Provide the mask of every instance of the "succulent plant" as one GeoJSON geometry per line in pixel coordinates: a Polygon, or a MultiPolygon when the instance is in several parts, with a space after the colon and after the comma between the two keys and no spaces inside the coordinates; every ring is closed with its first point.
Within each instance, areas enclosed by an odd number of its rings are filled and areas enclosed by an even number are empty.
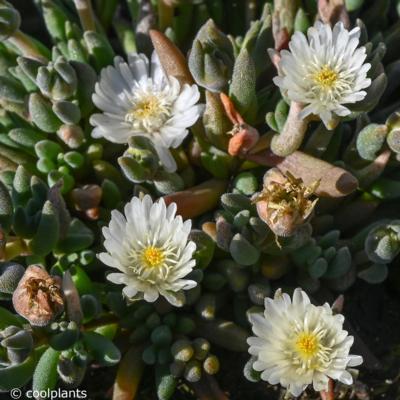
{"type": "MultiPolygon", "coordinates": [[[[113,399],[156,398],[163,400],[178,398],[227,399],[226,390],[235,394],[234,383],[218,377],[226,373],[227,353],[248,353],[251,330],[264,306],[289,298],[278,289],[291,293],[298,285],[311,294],[313,303],[331,301],[334,296],[362,286],[399,281],[400,223],[397,202],[400,197],[400,104],[396,96],[399,86],[399,1],[327,0],[222,1],[140,0],[36,0],[29,3],[0,0],[0,331],[0,392],[31,386],[34,391],[84,388],[93,368],[114,367],[100,387],[113,385],[113,399]],[[28,6],[37,8],[31,16],[28,6]]],[[[235,378],[242,374],[253,383],[267,379],[254,353],[246,364],[232,366],[235,378]]],[[[315,337],[293,344],[294,360],[317,347],[315,337]]],[[[341,398],[360,397],[355,386],[345,389],[338,383],[335,390],[341,398]]],[[[333,400],[333,379],[328,380],[320,397],[333,400]]],[[[290,395],[271,391],[259,384],[264,398],[282,398],[290,395]]],[[[365,360],[371,359],[368,349],[364,349],[365,360]]]]}

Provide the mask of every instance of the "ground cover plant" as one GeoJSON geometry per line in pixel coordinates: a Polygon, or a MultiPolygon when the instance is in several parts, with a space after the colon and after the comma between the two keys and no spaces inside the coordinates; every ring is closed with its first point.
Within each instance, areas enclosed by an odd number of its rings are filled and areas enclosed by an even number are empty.
{"type": "Polygon", "coordinates": [[[0,0],[0,398],[79,398],[125,400],[323,399],[400,399],[400,273],[399,266],[400,240],[400,51],[400,1],[388,0],[249,0],[233,1],[211,0],[0,0]]]}

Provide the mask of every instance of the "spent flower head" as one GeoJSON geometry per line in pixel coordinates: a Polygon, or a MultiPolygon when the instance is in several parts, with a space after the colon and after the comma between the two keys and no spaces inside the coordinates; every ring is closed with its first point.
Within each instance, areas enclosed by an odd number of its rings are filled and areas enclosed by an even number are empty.
{"type": "Polygon", "coordinates": [[[295,232],[297,228],[304,224],[311,215],[318,200],[315,196],[314,193],[320,182],[315,182],[309,186],[305,185],[301,178],[297,178],[287,171],[286,174],[281,173],[277,168],[268,170],[264,177],[264,183],[262,191],[253,195],[253,201],[256,205],[258,214],[263,221],[266,222],[273,232],[279,236],[290,236],[295,232]]]}
{"type": "Polygon", "coordinates": [[[111,142],[120,143],[128,143],[129,138],[136,136],[145,136],[151,139],[163,165],[167,171],[172,172],[176,169],[176,163],[168,148],[176,148],[181,144],[188,132],[187,128],[193,125],[199,117],[201,112],[201,106],[197,104],[200,97],[198,86],[185,84],[182,87],[177,79],[171,76],[167,77],[160,64],[157,56],[154,51],[150,66],[148,58],[143,54],[130,54],[126,63],[121,57],[114,58],[114,66],[108,66],[102,70],[99,82],[96,84],[92,102],[104,113],[92,115],[90,122],[95,127],[92,132],[93,137],[103,137],[111,142]]]}
{"type": "Polygon", "coordinates": [[[104,245],[107,251],[98,255],[101,261],[105,264],[120,271],[108,275],[107,279],[114,283],[125,285],[123,292],[129,299],[143,299],[149,302],[154,302],[161,295],[174,306],[183,306],[185,299],[183,291],[195,287],[197,283],[192,280],[184,278],[193,270],[195,263],[193,256],[196,246],[194,242],[187,240],[191,230],[191,220],[183,221],[181,216],[176,216],[176,204],[172,203],[167,207],[162,199],[154,204],[150,196],[146,195],[143,199],[135,197],[125,206],[124,215],[115,209],[112,213],[112,217],[108,227],[103,228],[103,234],[105,238],[104,245]]]}
{"type": "Polygon", "coordinates": [[[57,277],[51,277],[41,266],[31,265],[26,270],[13,295],[13,304],[16,311],[33,325],[38,326],[46,326],[56,318],[64,310],[64,301],[61,289],[61,280],[57,277]]]}
{"type": "Polygon", "coordinates": [[[290,100],[305,105],[299,116],[303,118],[311,114],[319,116],[329,130],[334,126],[333,120],[338,116],[343,117],[348,115],[352,112],[345,106],[363,100],[366,95],[365,89],[371,85],[371,79],[367,78],[367,73],[372,66],[364,61],[367,56],[365,47],[359,47],[360,28],[356,27],[349,32],[340,21],[332,29],[329,24],[324,24],[317,21],[314,26],[309,28],[306,36],[300,32],[294,33],[289,44],[289,50],[281,50],[281,58],[278,64],[279,76],[274,78],[274,82],[290,100]]]}
{"type": "Polygon", "coordinates": [[[278,290],[275,295],[274,299],[266,298],[264,314],[250,314],[250,320],[255,336],[248,338],[249,353],[256,358],[252,368],[261,372],[261,378],[271,384],[280,384],[292,394],[298,397],[311,383],[315,391],[327,391],[330,378],[346,384],[352,384],[353,378],[346,368],[360,365],[363,357],[349,354],[354,338],[348,335],[347,331],[343,330],[344,316],[339,314],[334,315],[330,306],[326,303],[322,306],[314,306],[305,292],[299,288],[294,291],[292,300],[289,295],[278,290]]]}

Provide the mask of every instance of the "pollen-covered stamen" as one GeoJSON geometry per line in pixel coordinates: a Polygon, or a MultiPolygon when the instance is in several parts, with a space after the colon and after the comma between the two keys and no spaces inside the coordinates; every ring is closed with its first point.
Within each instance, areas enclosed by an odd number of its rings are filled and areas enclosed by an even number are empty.
{"type": "Polygon", "coordinates": [[[125,121],[130,123],[135,130],[144,130],[151,133],[160,128],[171,116],[171,102],[166,98],[164,92],[157,93],[153,91],[143,91],[135,94],[135,98],[131,99],[132,107],[125,116],[125,121]]]}
{"type": "Polygon", "coordinates": [[[143,250],[142,255],[142,261],[147,267],[152,268],[160,266],[164,262],[165,258],[165,255],[162,249],[152,246],[148,246],[143,250]]]}
{"type": "MultiPolygon", "coordinates": [[[[294,329],[295,335],[292,337],[291,356],[293,364],[297,366],[297,373],[301,374],[325,368],[329,365],[330,360],[334,354],[334,349],[325,343],[327,331],[318,324],[312,331],[301,329],[300,331],[298,325],[294,329]]],[[[289,356],[290,352],[287,353],[289,356]]]]}
{"type": "Polygon", "coordinates": [[[295,348],[299,355],[305,359],[315,356],[318,351],[319,347],[319,341],[316,335],[310,333],[302,332],[298,337],[295,343],[295,348]]]}
{"type": "Polygon", "coordinates": [[[332,88],[336,83],[339,77],[338,73],[327,65],[324,65],[319,71],[315,73],[313,77],[316,84],[317,84],[323,88],[328,89],[332,88]]]}
{"type": "Polygon", "coordinates": [[[316,62],[311,64],[309,73],[305,79],[310,82],[310,94],[316,97],[324,104],[341,102],[343,97],[348,93],[352,86],[354,78],[347,71],[340,71],[337,67],[333,67],[326,64],[321,66],[316,62]]]}

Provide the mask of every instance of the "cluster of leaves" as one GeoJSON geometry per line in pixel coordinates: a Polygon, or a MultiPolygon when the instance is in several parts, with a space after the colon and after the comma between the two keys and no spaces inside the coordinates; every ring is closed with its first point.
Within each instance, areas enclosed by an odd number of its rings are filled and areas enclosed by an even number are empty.
{"type": "MultiPolygon", "coordinates": [[[[248,313],[258,312],[273,288],[301,286],[313,294],[321,288],[340,294],[360,279],[372,284],[382,283],[390,273],[398,273],[392,264],[400,251],[400,225],[398,208],[393,206],[400,197],[398,120],[399,56],[396,45],[400,36],[398,24],[393,23],[400,12],[398,1],[345,0],[352,24],[357,24],[372,67],[368,74],[373,82],[364,101],[355,105],[351,114],[329,133],[320,122],[311,122],[298,150],[282,160],[268,152],[272,138],[284,130],[291,104],[272,83],[275,67],[267,55],[269,48],[281,48],[294,31],[305,32],[318,14],[317,0],[234,1],[123,0],[34,0],[52,42],[51,48],[20,30],[20,14],[9,2],[0,1],[0,139],[0,392],[32,383],[34,390],[53,389],[60,383],[70,388],[80,386],[90,365],[107,366],[119,364],[114,386],[115,399],[134,399],[145,368],[153,371],[157,397],[162,400],[173,398],[175,390],[186,390],[210,398],[224,398],[213,376],[219,371],[218,349],[247,353],[248,313]],[[91,137],[90,117],[95,110],[91,97],[101,69],[113,63],[113,56],[140,50],[151,54],[153,45],[166,72],[201,87],[205,111],[182,146],[172,151],[179,169],[172,174],[163,169],[151,141],[144,137],[131,138],[128,148],[91,137]],[[199,283],[186,294],[185,307],[176,310],[160,301],[152,305],[140,301],[128,304],[120,289],[106,282],[105,268],[94,255],[101,251],[101,228],[109,222],[112,209],[120,209],[134,195],[147,194],[177,203],[179,214],[194,221],[190,240],[196,241],[196,268],[190,277],[199,283]],[[318,180],[316,212],[289,236],[277,236],[260,215],[254,200],[263,185],[263,174],[272,166],[310,183],[318,180]],[[41,265],[50,276],[58,278],[67,306],[40,328],[15,313],[11,299],[29,265],[41,265]],[[247,132],[261,132],[260,138],[252,151],[233,150],[237,127],[247,132]]],[[[252,380],[250,367],[246,365],[245,376],[252,380]]]]}

